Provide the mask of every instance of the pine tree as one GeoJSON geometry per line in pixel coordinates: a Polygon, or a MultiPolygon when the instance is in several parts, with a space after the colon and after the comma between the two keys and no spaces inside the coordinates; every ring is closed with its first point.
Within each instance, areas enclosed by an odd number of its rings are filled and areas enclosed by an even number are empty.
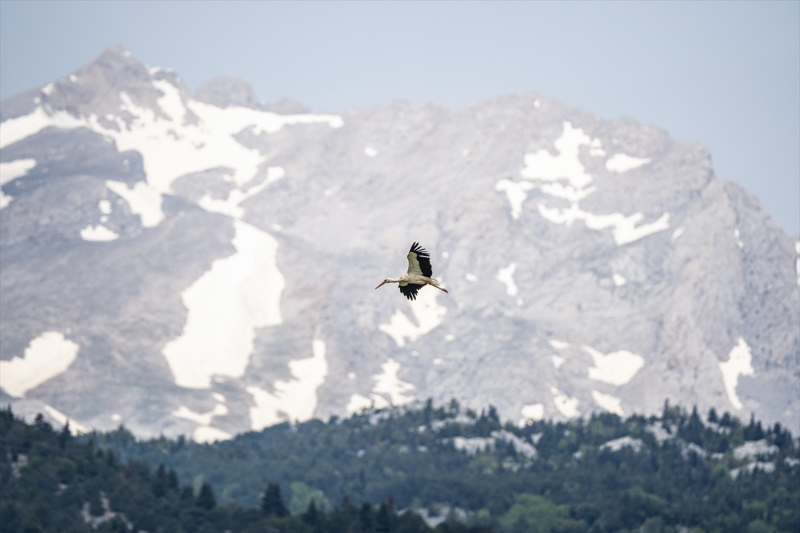
{"type": "Polygon", "coordinates": [[[303,513],[302,518],[303,522],[313,527],[318,527],[321,523],[321,516],[316,506],[315,500],[313,498],[309,504],[307,510],[303,513]]]}
{"type": "Polygon", "coordinates": [[[204,482],[202,486],[196,501],[197,506],[209,510],[213,509],[215,507],[216,503],[212,487],[208,482],[204,482]]]}
{"type": "Polygon", "coordinates": [[[375,531],[379,533],[387,533],[392,530],[393,520],[393,510],[390,504],[384,501],[380,505],[379,509],[376,516],[376,520],[375,531]]]}
{"type": "Polygon", "coordinates": [[[274,515],[278,517],[283,517],[288,516],[289,512],[283,500],[279,484],[275,483],[269,483],[267,488],[263,496],[261,508],[264,515],[269,516],[274,515]]]}

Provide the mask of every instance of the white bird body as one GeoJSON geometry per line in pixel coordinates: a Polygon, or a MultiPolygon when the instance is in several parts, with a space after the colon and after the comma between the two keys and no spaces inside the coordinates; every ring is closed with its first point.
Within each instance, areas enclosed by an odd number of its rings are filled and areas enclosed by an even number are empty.
{"type": "Polygon", "coordinates": [[[431,277],[432,273],[430,262],[430,257],[427,251],[420,247],[418,243],[414,242],[407,256],[408,262],[408,271],[396,279],[390,278],[386,278],[376,289],[387,283],[398,283],[401,293],[410,300],[415,300],[418,291],[426,285],[430,285],[446,293],[449,291],[439,286],[439,282],[435,279],[431,277]]]}

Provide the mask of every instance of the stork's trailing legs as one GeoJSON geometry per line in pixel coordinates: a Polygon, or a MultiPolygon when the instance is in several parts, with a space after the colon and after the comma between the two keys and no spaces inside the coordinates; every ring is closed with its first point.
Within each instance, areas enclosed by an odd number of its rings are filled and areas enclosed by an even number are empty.
{"type": "Polygon", "coordinates": [[[428,281],[427,284],[433,286],[438,289],[446,293],[448,293],[449,292],[445,289],[432,282],[428,281]]]}

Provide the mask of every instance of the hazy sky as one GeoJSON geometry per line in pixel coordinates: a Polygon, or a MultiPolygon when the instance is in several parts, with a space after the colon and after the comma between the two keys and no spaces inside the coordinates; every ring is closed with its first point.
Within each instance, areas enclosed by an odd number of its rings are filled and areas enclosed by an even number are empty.
{"type": "Polygon", "coordinates": [[[607,118],[626,116],[667,129],[678,140],[703,142],[711,149],[718,178],[736,181],[760,198],[767,213],[791,235],[800,233],[800,1],[761,2],[451,2],[168,2],[22,2],[4,0],[0,2],[0,97],[4,98],[70,73],[112,43],[121,43],[149,65],[174,68],[191,89],[217,74],[247,78],[264,102],[290,96],[321,112],[370,106],[398,98],[438,102],[452,108],[508,93],[534,90],[607,118]]]}

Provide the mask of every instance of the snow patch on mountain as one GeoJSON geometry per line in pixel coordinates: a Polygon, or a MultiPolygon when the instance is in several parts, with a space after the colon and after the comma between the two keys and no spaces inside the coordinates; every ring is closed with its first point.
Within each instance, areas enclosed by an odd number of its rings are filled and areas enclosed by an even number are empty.
{"type": "Polygon", "coordinates": [[[80,235],[83,240],[90,241],[102,242],[115,240],[119,238],[119,234],[107,228],[101,224],[95,225],[97,226],[89,225],[80,231],[80,235]]]}
{"type": "Polygon", "coordinates": [[[491,435],[496,441],[500,441],[508,444],[512,444],[516,453],[524,455],[529,458],[534,458],[537,456],[537,452],[533,445],[526,442],[521,438],[507,430],[498,430],[492,431],[491,435]]]}
{"type": "Polygon", "coordinates": [[[386,363],[382,364],[382,373],[374,377],[376,383],[373,389],[374,393],[388,396],[391,405],[397,406],[406,404],[414,400],[414,396],[407,396],[406,393],[415,388],[412,384],[404,382],[397,376],[401,365],[389,357],[386,363]]]}
{"type": "Polygon", "coordinates": [[[506,285],[506,291],[509,296],[514,296],[518,293],[518,289],[514,281],[513,276],[516,270],[517,264],[511,262],[508,267],[499,269],[497,276],[497,279],[501,282],[506,285]]]}
{"type": "Polygon", "coordinates": [[[555,406],[561,414],[569,418],[572,418],[580,416],[580,412],[577,408],[579,401],[577,398],[573,398],[553,387],[552,386],[551,392],[555,406]]]}
{"type": "Polygon", "coordinates": [[[728,361],[718,363],[721,371],[725,388],[730,402],[733,407],[738,410],[742,409],[743,405],[738,396],[736,390],[738,383],[739,375],[754,375],[754,370],[751,364],[752,357],[750,348],[743,338],[739,337],[737,344],[730,352],[728,361]]]}
{"type": "Polygon", "coordinates": [[[228,409],[223,403],[218,403],[213,410],[205,413],[197,413],[182,405],[175,411],[171,414],[179,418],[183,418],[195,422],[199,425],[194,431],[192,435],[193,440],[200,443],[207,443],[230,439],[233,437],[226,432],[217,428],[209,427],[214,416],[224,416],[228,414],[228,409]]]}
{"type": "Polygon", "coordinates": [[[208,426],[199,426],[193,431],[192,438],[195,442],[202,443],[211,443],[219,441],[229,440],[233,438],[232,435],[220,429],[208,426]]]}
{"type": "Polygon", "coordinates": [[[542,149],[534,153],[525,154],[524,159],[525,166],[520,173],[523,178],[534,180],[553,181],[566,179],[575,190],[581,190],[593,180],[592,176],[586,172],[584,167],[579,158],[579,148],[583,145],[591,145],[592,139],[579,128],[574,128],[570,122],[563,122],[562,135],[554,141],[554,146],[559,153],[554,157],[549,151],[542,149]]]}
{"type": "Polygon", "coordinates": [[[251,428],[256,431],[287,420],[293,422],[302,422],[312,418],[318,402],[317,389],[323,383],[328,372],[325,341],[315,339],[312,343],[312,358],[291,361],[288,365],[294,379],[290,381],[283,381],[279,380],[274,383],[274,394],[255,386],[246,387],[247,392],[251,394],[256,405],[250,408],[251,428]]]}
{"type": "Polygon", "coordinates": [[[178,410],[174,411],[171,415],[195,422],[200,425],[205,426],[209,426],[214,416],[223,416],[227,415],[229,411],[224,404],[218,403],[214,409],[205,413],[199,413],[195,412],[183,405],[180,406],[178,410]]]}
{"type": "Polygon", "coordinates": [[[598,230],[613,228],[613,234],[616,244],[620,246],[630,243],[652,234],[668,229],[670,214],[666,212],[654,222],[638,226],[637,225],[645,216],[640,212],[628,216],[618,213],[603,215],[597,215],[581,210],[577,203],[573,203],[569,208],[547,208],[542,204],[538,204],[538,210],[544,218],[556,224],[563,224],[569,227],[576,220],[583,220],[589,229],[598,230]]]}
{"type": "Polygon", "coordinates": [[[373,406],[374,401],[366,397],[359,394],[352,394],[350,400],[346,406],[346,410],[348,414],[358,413],[373,406]]]}
{"type": "MultiPolygon", "coordinates": [[[[14,180],[27,174],[28,171],[36,166],[36,159],[20,159],[0,164],[0,186],[14,180]]],[[[0,210],[9,205],[13,197],[6,195],[0,189],[0,210]]]]}
{"type": "Polygon", "coordinates": [[[30,114],[15,118],[6,120],[0,124],[0,149],[15,143],[25,138],[35,134],[47,127],[51,126],[62,129],[73,129],[87,126],[87,122],[80,118],[75,117],[66,112],[61,111],[57,112],[46,111],[43,107],[39,106],[30,114]]]}
{"type": "Polygon", "coordinates": [[[162,196],[160,192],[152,187],[147,183],[143,181],[137,182],[132,189],[122,182],[107,180],[105,183],[108,188],[127,202],[132,213],[139,215],[142,226],[146,228],[156,227],[164,218],[164,214],[162,210],[162,196]]]}
{"type": "Polygon", "coordinates": [[[268,167],[267,172],[267,177],[259,184],[249,188],[246,192],[236,188],[231,190],[228,196],[225,200],[213,199],[207,194],[198,201],[198,205],[209,212],[224,214],[233,218],[240,219],[244,216],[244,210],[240,205],[242,202],[266,189],[267,186],[285,176],[285,170],[281,167],[268,167]]]}
{"type": "Polygon", "coordinates": [[[583,350],[592,356],[594,361],[594,367],[588,370],[589,379],[603,382],[618,386],[628,383],[634,376],[644,365],[644,359],[639,355],[625,350],[604,354],[588,346],[582,346],[583,350]]]}
{"type": "Polygon", "coordinates": [[[623,417],[624,413],[621,407],[621,400],[618,398],[611,395],[601,393],[595,390],[592,391],[592,396],[596,404],[605,410],[623,417]]]}
{"type": "Polygon", "coordinates": [[[651,162],[651,158],[636,158],[623,153],[617,153],[606,161],[605,168],[609,171],[619,173],[623,173],[651,162]]]}
{"type": "MultiPolygon", "coordinates": [[[[574,128],[570,122],[563,122],[562,135],[553,142],[559,155],[555,156],[545,149],[524,155],[525,166],[519,174],[525,179],[549,182],[538,187],[545,194],[572,202],[569,208],[550,208],[539,202],[537,208],[542,217],[556,224],[570,226],[576,220],[583,220],[589,229],[600,230],[611,228],[617,245],[624,245],[669,227],[669,213],[665,213],[654,222],[636,227],[645,218],[641,212],[628,216],[619,213],[597,215],[580,209],[579,202],[595,191],[597,187],[587,187],[593,180],[592,174],[587,173],[579,157],[579,148],[583,145],[589,145],[590,149],[600,147],[599,140],[593,140],[579,128],[574,128]],[[567,185],[558,182],[567,181],[567,185]]],[[[523,203],[527,198],[527,191],[537,187],[529,181],[515,182],[504,178],[496,183],[495,190],[506,192],[511,208],[512,218],[517,219],[521,213],[523,203]]],[[[621,153],[609,159],[613,171],[622,172],[646,163],[650,159],[636,159],[621,153]]],[[[593,155],[600,155],[596,148],[593,155]]]]}
{"type": "Polygon", "coordinates": [[[530,421],[541,421],[544,417],[544,405],[540,403],[535,404],[531,404],[525,405],[520,410],[522,417],[519,423],[520,426],[524,426],[530,421]]]}
{"type": "Polygon", "coordinates": [[[393,338],[399,347],[404,347],[406,338],[413,342],[419,337],[428,333],[440,325],[448,309],[437,302],[438,291],[430,289],[426,291],[422,290],[418,293],[417,300],[408,302],[417,321],[418,325],[414,325],[404,312],[397,310],[391,318],[389,324],[379,324],[379,330],[387,334],[393,338]]]}
{"type": "Polygon", "coordinates": [[[745,248],[744,247],[744,243],[741,241],[740,236],[740,231],[737,227],[734,231],[734,238],[738,247],[741,249],[745,248]]]}
{"type": "Polygon", "coordinates": [[[795,267],[797,276],[797,283],[799,287],[800,285],[800,241],[799,241],[795,243],[795,249],[798,256],[796,259],[795,263],[795,267]]]}
{"type": "Polygon", "coordinates": [[[79,345],[72,341],[65,338],[61,332],[49,331],[43,333],[31,341],[25,350],[22,358],[16,356],[9,361],[0,361],[0,386],[8,395],[22,399],[26,392],[65,372],[76,359],[79,349],[79,345]]]}
{"type": "Polygon", "coordinates": [[[70,430],[73,434],[87,433],[91,430],[84,425],[71,418],[49,405],[44,405],[44,411],[52,418],[65,427],[68,423],[70,430]]]}
{"type": "Polygon", "coordinates": [[[162,352],[169,364],[177,385],[189,388],[209,388],[211,376],[216,374],[234,377],[242,377],[254,348],[255,328],[281,324],[280,298],[285,283],[276,261],[278,242],[269,234],[241,221],[234,222],[236,233],[232,242],[236,249],[235,255],[214,261],[211,268],[181,294],[188,312],[183,334],[166,345],[162,352]]]}
{"type": "Polygon", "coordinates": [[[35,167],[37,163],[35,159],[28,158],[26,159],[19,159],[9,162],[0,163],[0,186],[23,176],[28,173],[28,171],[35,167]]]}
{"type": "Polygon", "coordinates": [[[527,191],[533,189],[534,185],[528,182],[514,182],[503,178],[502,180],[498,181],[495,187],[497,191],[505,192],[511,206],[511,215],[513,219],[518,219],[522,209],[522,204],[527,198],[527,191]]]}
{"type": "Polygon", "coordinates": [[[234,182],[241,185],[252,179],[266,158],[257,150],[247,148],[235,140],[233,136],[247,129],[256,135],[263,133],[275,133],[287,125],[323,123],[332,128],[340,128],[344,124],[341,116],[304,114],[298,115],[283,115],[235,106],[222,108],[192,100],[184,100],[177,87],[164,80],[153,80],[153,86],[164,94],[156,103],[166,117],[158,115],[154,110],[140,107],[123,91],[119,95],[124,104],[120,108],[134,117],[130,124],[118,116],[105,117],[115,123],[116,128],[107,128],[100,123],[97,116],[76,117],[64,112],[50,113],[40,106],[30,114],[3,122],[0,126],[1,148],[37,133],[49,125],[64,129],[85,127],[113,139],[120,151],[135,150],[142,155],[148,185],[159,193],[171,193],[171,183],[182,175],[222,166],[234,168],[234,182]],[[189,110],[201,119],[198,124],[186,123],[185,118],[189,110]]]}

